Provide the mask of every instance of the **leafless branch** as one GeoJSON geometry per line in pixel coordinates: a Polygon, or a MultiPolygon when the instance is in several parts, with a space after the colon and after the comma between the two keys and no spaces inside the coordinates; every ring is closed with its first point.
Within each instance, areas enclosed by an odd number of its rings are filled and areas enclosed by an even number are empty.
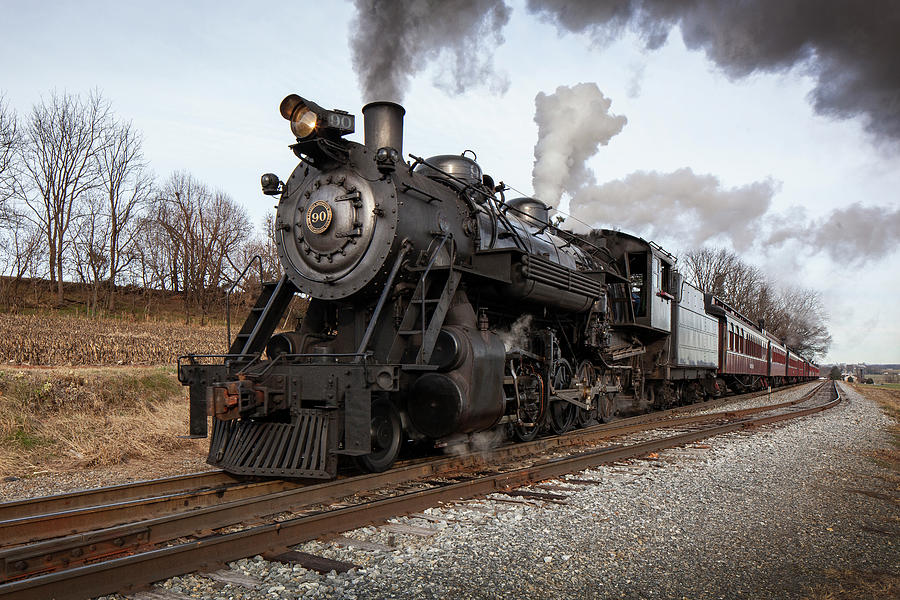
{"type": "Polygon", "coordinates": [[[23,201],[29,210],[29,219],[43,230],[47,243],[51,282],[57,283],[57,301],[62,303],[64,264],[70,241],[68,237],[79,198],[100,185],[96,157],[104,142],[103,129],[108,126],[110,107],[99,92],[93,92],[86,101],[74,94],[53,92],[49,99],[34,105],[24,135],[23,170],[27,184],[23,201]]]}
{"type": "Polygon", "coordinates": [[[687,275],[702,291],[715,295],[758,324],[762,324],[769,333],[784,341],[794,350],[809,358],[819,355],[824,355],[830,345],[831,339],[827,329],[827,314],[823,307],[820,294],[814,290],[801,288],[789,288],[778,292],[759,269],[742,261],[737,255],[725,249],[705,247],[687,252],[683,259],[687,275]]]}

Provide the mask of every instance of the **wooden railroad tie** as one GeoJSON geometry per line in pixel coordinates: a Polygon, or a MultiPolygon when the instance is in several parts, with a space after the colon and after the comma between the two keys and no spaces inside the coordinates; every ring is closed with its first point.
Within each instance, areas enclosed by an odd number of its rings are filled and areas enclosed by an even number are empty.
{"type": "Polygon", "coordinates": [[[207,573],[203,573],[202,575],[219,583],[235,585],[250,589],[257,589],[263,585],[263,581],[258,579],[235,571],[223,569],[218,571],[207,573]]]}
{"type": "Polygon", "coordinates": [[[355,564],[331,559],[303,552],[291,550],[283,553],[268,555],[263,556],[268,560],[289,564],[295,564],[307,569],[316,571],[320,573],[327,573],[333,570],[338,573],[345,573],[351,569],[360,568],[355,564]]]}
{"type": "Polygon", "coordinates": [[[546,501],[558,503],[565,503],[569,496],[565,495],[543,492],[538,492],[522,490],[510,490],[508,491],[499,492],[509,496],[546,501]]]}

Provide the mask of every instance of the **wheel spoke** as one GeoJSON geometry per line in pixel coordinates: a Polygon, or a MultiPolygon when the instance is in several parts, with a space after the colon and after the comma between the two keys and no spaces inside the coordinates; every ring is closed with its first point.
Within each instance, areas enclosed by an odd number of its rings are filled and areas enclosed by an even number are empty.
{"type": "MultiPolygon", "coordinates": [[[[557,400],[551,403],[549,425],[554,434],[560,435],[570,430],[574,427],[577,417],[578,407],[562,400],[557,400]]],[[[572,367],[566,359],[562,359],[557,362],[553,378],[553,384],[554,390],[568,388],[572,380],[573,374],[572,367]]]]}

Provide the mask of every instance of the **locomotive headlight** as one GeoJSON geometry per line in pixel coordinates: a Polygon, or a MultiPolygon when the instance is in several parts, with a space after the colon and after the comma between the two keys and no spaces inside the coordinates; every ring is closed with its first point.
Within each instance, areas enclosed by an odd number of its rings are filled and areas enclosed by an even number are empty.
{"type": "Polygon", "coordinates": [[[323,109],[318,105],[295,94],[292,94],[284,98],[280,106],[280,112],[283,117],[290,122],[291,130],[299,140],[309,137],[318,130],[334,134],[341,135],[354,132],[355,126],[355,117],[343,111],[323,109]]]}
{"type": "Polygon", "coordinates": [[[304,138],[308,136],[315,130],[318,119],[317,115],[307,108],[298,108],[291,118],[291,129],[297,138],[304,138]]]}
{"type": "Polygon", "coordinates": [[[299,139],[307,137],[315,131],[318,120],[318,116],[315,110],[319,106],[309,102],[294,93],[284,98],[280,106],[280,112],[285,119],[289,121],[291,129],[295,136],[299,139]]]}

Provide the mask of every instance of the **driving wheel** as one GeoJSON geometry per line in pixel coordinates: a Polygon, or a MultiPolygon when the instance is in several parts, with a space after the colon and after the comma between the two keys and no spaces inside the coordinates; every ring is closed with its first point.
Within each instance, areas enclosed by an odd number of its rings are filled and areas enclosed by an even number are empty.
{"type": "MultiPolygon", "coordinates": [[[[593,366],[589,361],[585,360],[580,363],[576,371],[575,380],[575,384],[593,387],[596,377],[596,371],[593,366]]],[[[593,409],[587,409],[577,408],[576,413],[576,426],[580,428],[585,426],[596,417],[596,401],[593,409]]]]}
{"type": "Polygon", "coordinates": [[[533,440],[537,435],[543,423],[546,404],[543,379],[535,369],[518,376],[515,383],[518,390],[520,402],[518,409],[518,422],[513,427],[513,435],[517,440],[525,442],[533,440]]]}
{"type": "MultiPolygon", "coordinates": [[[[560,435],[565,433],[574,427],[577,417],[578,407],[564,400],[558,400],[551,403],[549,409],[549,425],[554,434],[560,435]]],[[[573,372],[570,363],[564,359],[557,361],[555,371],[553,377],[553,386],[554,390],[569,388],[572,381],[573,372]]]]}
{"type": "Polygon", "coordinates": [[[360,468],[369,472],[380,472],[385,471],[393,465],[399,454],[402,443],[402,426],[399,413],[395,405],[387,398],[377,398],[372,402],[370,427],[372,447],[372,453],[360,456],[355,459],[360,468]]]}

